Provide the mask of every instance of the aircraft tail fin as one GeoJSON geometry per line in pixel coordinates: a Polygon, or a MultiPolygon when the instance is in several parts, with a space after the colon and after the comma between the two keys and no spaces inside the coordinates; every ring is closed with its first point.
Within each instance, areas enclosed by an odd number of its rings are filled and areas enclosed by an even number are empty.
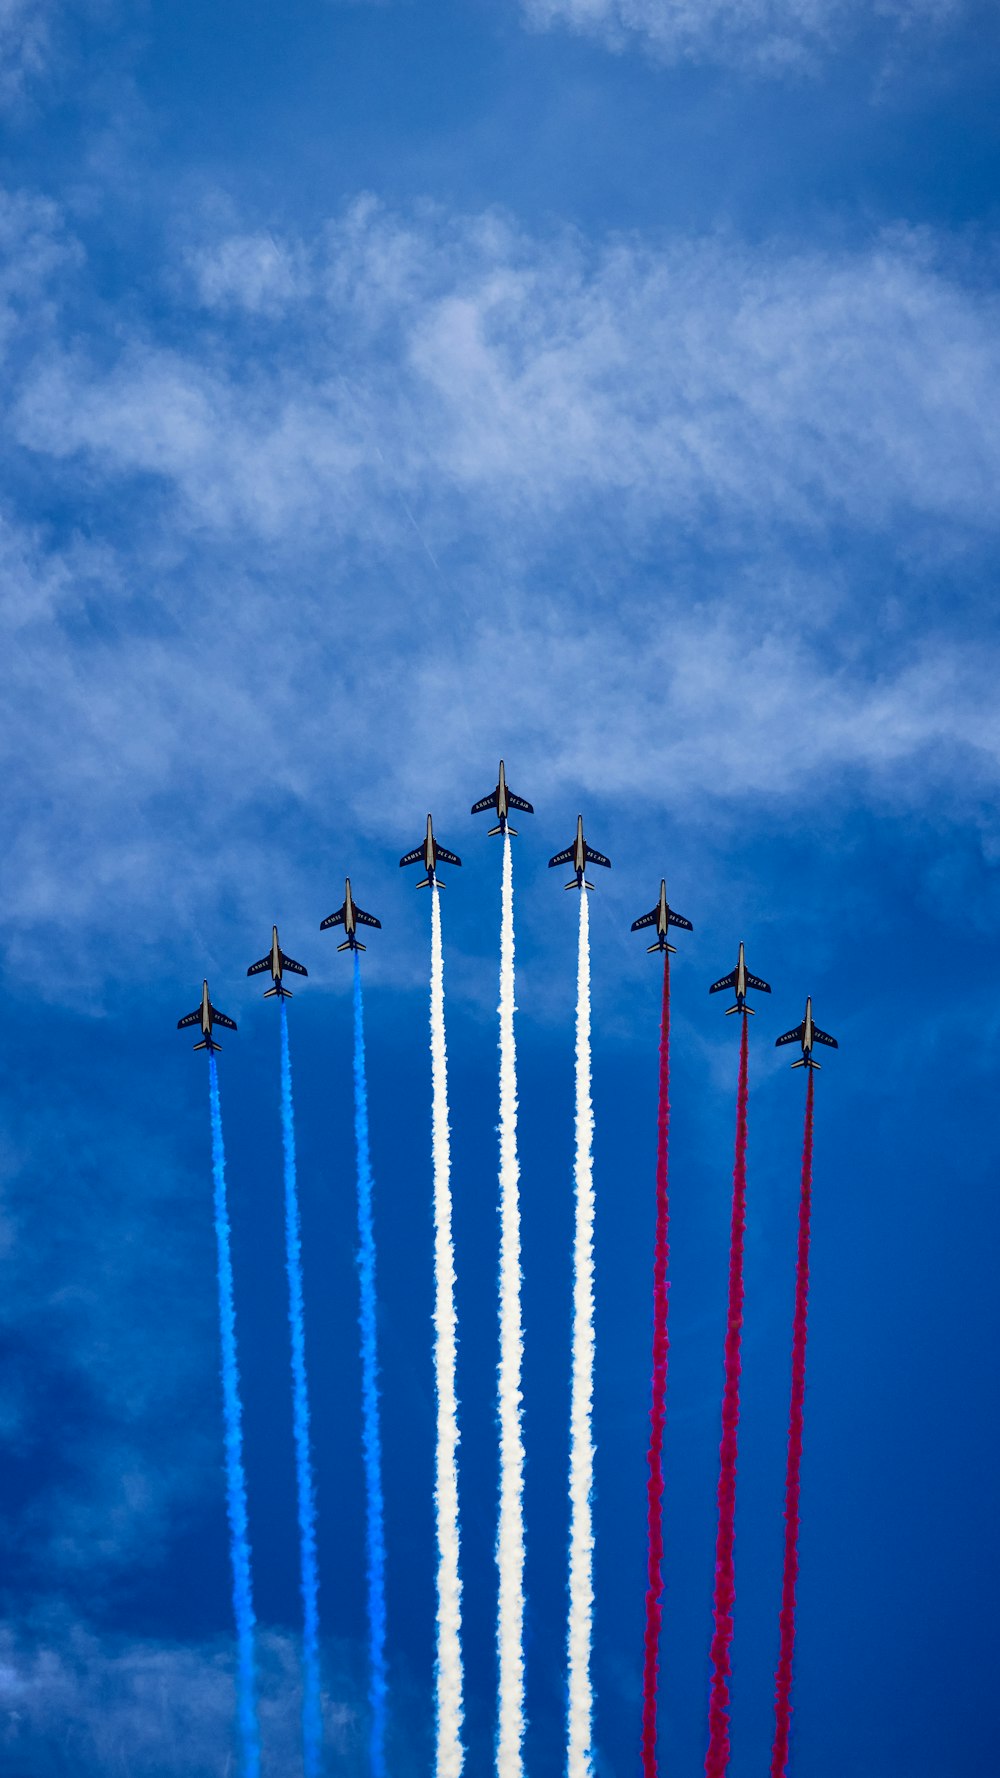
{"type": "Polygon", "coordinates": [[[193,1046],[195,1051],[202,1050],[206,1050],[212,1052],[216,1052],[221,1049],[221,1045],[213,1040],[210,1036],[193,1046]]]}
{"type": "MultiPolygon", "coordinates": [[[[347,939],[341,944],[336,947],[338,953],[342,952],[351,948],[351,940],[347,939]]],[[[359,946],[359,948],[364,948],[363,946],[359,946]]]]}
{"type": "MultiPolygon", "coordinates": [[[[488,838],[503,832],[503,828],[502,824],[499,824],[488,830],[488,838]]],[[[509,829],[510,833],[516,830],[509,829]]]]}
{"type": "Polygon", "coordinates": [[[596,886],[594,884],[584,879],[583,888],[592,892],[596,886]]]}
{"type": "Polygon", "coordinates": [[[445,885],[438,879],[427,876],[417,884],[417,888],[428,886],[444,887],[445,885]]]}
{"type": "Polygon", "coordinates": [[[283,998],[288,997],[292,997],[292,992],[285,987],[282,983],[277,983],[270,989],[265,991],[264,998],[275,997],[283,998]]]}

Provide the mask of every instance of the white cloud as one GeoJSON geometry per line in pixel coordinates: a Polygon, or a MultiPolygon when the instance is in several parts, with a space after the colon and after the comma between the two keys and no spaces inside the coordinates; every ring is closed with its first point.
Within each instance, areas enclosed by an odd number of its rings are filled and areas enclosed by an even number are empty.
{"type": "Polygon", "coordinates": [[[73,508],[97,501],[102,523],[56,545],[18,521],[8,525],[10,660],[0,741],[14,811],[0,869],[10,968],[44,963],[44,992],[90,998],[109,968],[153,967],[164,942],[214,955],[220,905],[242,926],[263,906],[308,904],[327,866],[270,838],[284,824],[340,848],[404,845],[430,801],[465,805],[469,761],[493,761],[512,735],[541,802],[589,792],[615,798],[619,824],[663,806],[720,822],[749,794],[783,810],[862,797],[916,804],[955,783],[954,811],[997,777],[996,648],[952,621],[953,583],[977,572],[1000,527],[1000,336],[994,292],[931,238],[897,231],[863,251],[803,252],[731,241],[619,238],[591,251],[571,236],[532,239],[494,215],[459,220],[428,209],[399,220],[364,199],[311,242],[237,232],[178,249],[167,344],[152,327],[110,315],[96,343],[47,318],[9,401],[20,446],[73,508]],[[78,947],[81,930],[117,943],[78,947]]]}
{"type": "Polygon", "coordinates": [[[684,60],[734,62],[771,74],[808,70],[822,54],[838,48],[880,23],[901,32],[946,22],[961,10],[961,0],[878,0],[871,6],[860,0],[521,0],[527,22],[538,29],[559,25],[596,37],[617,51],[636,39],[657,58],[670,63],[684,60]]]}

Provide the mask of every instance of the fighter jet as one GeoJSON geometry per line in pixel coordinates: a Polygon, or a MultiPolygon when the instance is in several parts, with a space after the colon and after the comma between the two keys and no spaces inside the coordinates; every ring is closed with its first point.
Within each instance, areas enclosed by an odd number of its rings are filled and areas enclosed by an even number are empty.
{"type": "Polygon", "coordinates": [[[199,1024],[202,1034],[202,1041],[193,1046],[195,1050],[219,1051],[221,1047],[212,1037],[213,1024],[217,1023],[224,1028],[236,1031],[237,1025],[232,1019],[218,1011],[210,1002],[207,979],[203,984],[203,992],[200,1006],[178,1021],[178,1029],[199,1024]]]}
{"type": "Polygon", "coordinates": [[[365,951],[367,946],[356,938],[356,928],[358,923],[380,929],[382,923],[375,917],[361,909],[353,900],[350,880],[348,877],[345,881],[345,901],[340,909],[325,919],[321,924],[320,930],[326,930],[342,924],[348,937],[337,948],[339,952],[349,949],[365,951]]]}
{"type": "Polygon", "coordinates": [[[669,927],[673,925],[688,931],[694,931],[691,922],[670,908],[666,896],[665,880],[661,880],[660,894],[658,904],[648,913],[642,916],[632,923],[632,932],[648,927],[655,922],[658,936],[656,942],[648,947],[648,953],[659,951],[676,954],[676,947],[666,941],[669,927]]]}
{"type": "Polygon", "coordinates": [[[276,996],[280,998],[291,997],[291,992],[283,983],[282,974],[285,969],[302,976],[307,976],[308,972],[304,966],[289,957],[280,949],[277,929],[275,925],[272,929],[272,945],[269,953],[249,967],[247,972],[248,976],[254,975],[266,970],[270,971],[273,983],[272,987],[265,991],[265,998],[276,996]]]}
{"type": "Polygon", "coordinates": [[[428,814],[426,835],[423,843],[400,859],[400,867],[423,861],[427,874],[417,886],[442,886],[436,874],[438,862],[461,867],[461,859],[438,844],[433,835],[431,814],[428,814]]]}
{"type": "Polygon", "coordinates": [[[817,1027],[813,1022],[811,1008],[811,997],[807,997],[804,1018],[801,1024],[776,1039],[776,1047],[797,1041],[801,1043],[802,1057],[791,1065],[795,1068],[818,1069],[821,1065],[812,1059],[812,1049],[815,1041],[833,1048],[839,1047],[837,1040],[817,1027]]]}
{"type": "Polygon", "coordinates": [[[734,989],[736,996],[735,1004],[727,1009],[727,1016],[734,1013],[744,1013],[753,1014],[755,1009],[749,1006],[746,1001],[747,988],[769,993],[771,989],[769,984],[751,974],[746,968],[744,948],[742,941],[739,946],[738,963],[732,972],[717,981],[710,987],[709,992],[714,993],[727,988],[734,989]]]}
{"type": "Polygon", "coordinates": [[[564,886],[567,890],[574,888],[592,890],[595,886],[585,879],[585,869],[588,862],[611,869],[611,862],[607,857],[588,846],[584,838],[582,814],[578,818],[577,834],[573,845],[551,858],[549,862],[550,868],[564,864],[571,864],[576,874],[574,880],[564,886]]]}
{"type": "Polygon", "coordinates": [[[511,808],[527,813],[534,813],[533,806],[528,802],[509,792],[506,783],[504,761],[500,759],[498,785],[492,794],[483,798],[472,806],[471,814],[483,812],[491,808],[496,810],[499,824],[488,830],[490,835],[509,833],[516,836],[517,830],[508,824],[508,813],[511,808]]]}

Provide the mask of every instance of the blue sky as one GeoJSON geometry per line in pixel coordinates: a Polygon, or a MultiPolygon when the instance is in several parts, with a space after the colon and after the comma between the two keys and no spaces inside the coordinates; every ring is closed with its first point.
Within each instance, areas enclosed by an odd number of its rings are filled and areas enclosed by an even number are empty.
{"type": "Polygon", "coordinates": [[[597,1737],[600,1778],[637,1764],[643,1582],[658,971],[628,928],[661,876],[696,932],[682,941],[674,997],[671,1355],[668,1399],[663,1770],[700,1770],[705,1736],[736,1022],[725,1021],[706,990],[740,940],[775,990],[752,1032],[745,1394],[738,1522],[732,1778],[768,1757],[779,1574],[801,1091],[771,1047],[806,994],[842,1043],[818,1082],[815,1217],[793,1769],[815,1778],[992,1778],[1000,529],[999,23],[975,0],[445,0],[123,9],[115,0],[0,0],[0,619],[2,627],[4,1093],[0,1095],[0,1751],[18,1777],[224,1771],[234,1714],[215,1329],[207,1090],[202,1063],[173,1029],[203,977],[240,1023],[222,1057],[269,1775],[299,1770],[290,1394],[282,1261],[276,1019],[244,978],[273,922],[311,972],[293,1012],[331,1771],[366,1769],[349,970],[319,929],[350,871],[358,897],[384,919],[365,961],[388,1461],[389,1647],[397,1778],[430,1769],[433,1618],[428,912],[398,860],[429,809],[464,863],[444,898],[453,1097],[470,1770],[488,1770],[495,1711],[496,971],[500,856],[467,810],[494,782],[499,754],[536,808],[516,845],[526,1344],[529,1773],[559,1769],[563,1705],[574,912],[546,859],[569,840],[577,811],[614,864],[595,897],[597,1737]]]}

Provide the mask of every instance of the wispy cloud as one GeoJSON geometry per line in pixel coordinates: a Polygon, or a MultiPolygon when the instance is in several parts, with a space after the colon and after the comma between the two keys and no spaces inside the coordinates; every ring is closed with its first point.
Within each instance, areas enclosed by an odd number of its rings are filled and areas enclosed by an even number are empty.
{"type": "Polygon", "coordinates": [[[114,968],[194,941],[211,956],[217,906],[242,923],[255,909],[308,896],[309,855],[268,843],[289,824],[318,843],[325,826],[388,848],[433,796],[466,803],[464,761],[493,756],[511,732],[540,795],[613,794],[623,823],[653,806],[724,811],[749,792],[791,812],[818,789],[920,800],[946,779],[962,796],[996,779],[995,640],[954,623],[951,610],[1000,528],[1000,334],[990,281],[944,241],[902,230],[839,254],[715,239],[615,238],[592,250],[571,235],[530,237],[499,216],[390,215],[366,198],[309,241],[246,231],[195,234],[163,271],[168,313],[142,322],[114,313],[85,329],[44,301],[7,388],[18,455],[88,519],[86,536],[39,530],[13,510],[6,534],[12,648],[4,731],[15,815],[2,866],[10,964],[45,960],[48,992],[89,994],[112,952],[75,945],[76,932],[115,933],[114,968]]]}
{"type": "Polygon", "coordinates": [[[962,11],[962,0],[876,0],[874,7],[857,0],[522,0],[525,17],[536,29],[560,25],[597,38],[616,51],[636,41],[662,62],[697,61],[735,63],[770,75],[811,70],[820,57],[854,42],[874,26],[897,35],[952,20],[962,11]]]}

